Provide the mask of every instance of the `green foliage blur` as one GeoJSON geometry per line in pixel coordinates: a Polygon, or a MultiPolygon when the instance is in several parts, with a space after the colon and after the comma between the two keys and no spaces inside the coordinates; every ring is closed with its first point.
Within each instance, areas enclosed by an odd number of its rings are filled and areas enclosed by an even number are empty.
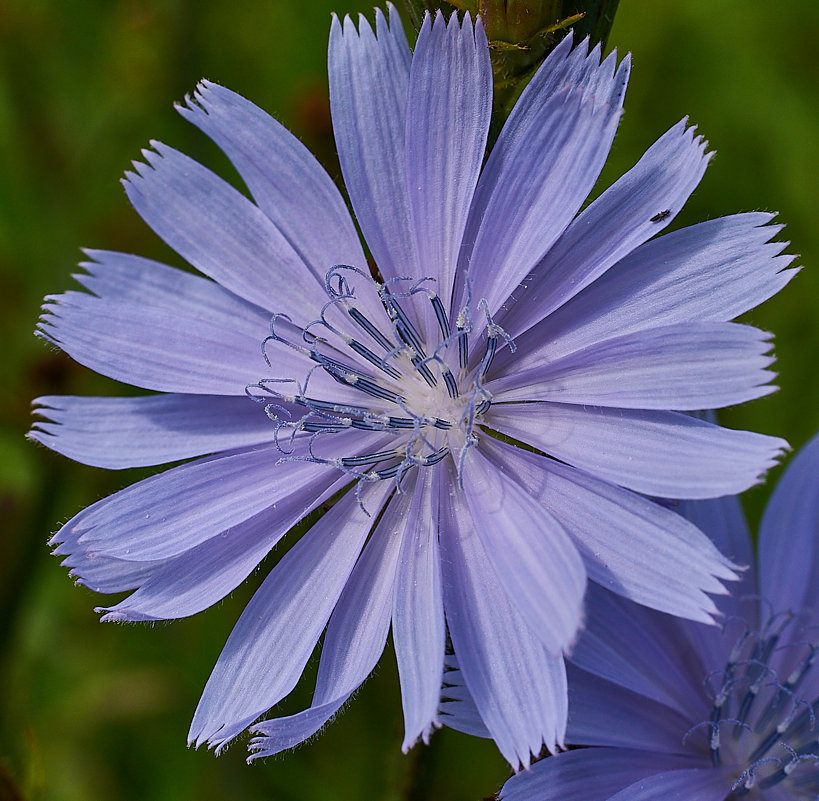
{"type": "MultiPolygon", "coordinates": [[[[184,747],[188,724],[206,678],[236,617],[260,580],[258,574],[223,603],[194,618],[156,626],[100,626],[92,609],[103,601],[72,582],[45,546],[49,534],[82,507],[151,471],[108,472],[74,464],[24,440],[31,398],[45,394],[119,394],[122,389],[80,367],[31,335],[42,296],[67,290],[82,246],[130,251],[179,265],[179,261],[132,212],[117,180],[150,139],[163,140],[236,180],[226,159],[171,107],[206,76],[241,92],[285,122],[338,177],[330,124],[325,65],[330,12],[371,12],[370,3],[336,0],[2,0],[0,15],[0,512],[0,801],[194,801],[274,799],[278,801],[472,801],[493,795],[509,772],[491,744],[448,731],[435,734],[432,747],[401,755],[401,710],[394,659],[389,652],[353,704],[320,736],[292,754],[248,767],[241,741],[220,758],[184,747]]],[[[628,168],[657,136],[687,113],[719,153],[675,227],[741,210],[777,210],[805,270],[780,296],[747,316],[752,323],[776,333],[780,392],[722,415],[727,424],[785,436],[798,449],[819,427],[819,252],[817,142],[819,131],[819,5],[813,0],[749,3],[744,0],[622,0],[608,46],[634,53],[634,70],[624,117],[601,186],[628,168]]],[[[746,497],[750,516],[756,522],[772,480],[746,497]]],[[[291,712],[310,702],[309,681],[282,708],[291,712]]]]}

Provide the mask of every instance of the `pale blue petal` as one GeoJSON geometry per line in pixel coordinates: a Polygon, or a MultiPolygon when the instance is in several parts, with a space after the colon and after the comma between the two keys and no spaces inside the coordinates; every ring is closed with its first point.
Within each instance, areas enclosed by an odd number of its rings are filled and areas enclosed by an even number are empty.
{"type": "Polygon", "coordinates": [[[168,563],[169,559],[140,562],[109,557],[103,554],[93,553],[89,554],[80,549],[69,553],[61,562],[62,566],[69,568],[69,574],[77,583],[85,586],[95,592],[105,594],[118,593],[134,589],[149,580],[156,571],[168,563]]]}
{"type": "Polygon", "coordinates": [[[531,629],[540,639],[551,654],[558,655],[570,648],[581,625],[586,584],[586,571],[576,547],[553,516],[522,489],[516,481],[506,475],[506,466],[502,457],[496,465],[474,448],[468,453],[462,468],[464,495],[472,520],[472,526],[503,590],[531,629]]]}
{"type": "Polygon", "coordinates": [[[665,801],[725,801],[729,794],[736,778],[732,773],[731,768],[726,766],[721,768],[698,768],[668,771],[650,776],[640,780],[611,797],[610,801],[656,801],[661,798],[665,801]]]}
{"type": "MultiPolygon", "coordinates": [[[[356,688],[371,671],[383,652],[390,626],[397,565],[401,547],[402,534],[406,526],[413,495],[413,482],[408,478],[405,493],[394,494],[356,565],[333,613],[323,643],[313,704],[323,704],[356,688]]],[[[366,507],[368,501],[361,495],[366,507]]]]}
{"type": "Polygon", "coordinates": [[[246,184],[257,204],[283,235],[316,277],[323,282],[327,271],[336,264],[349,264],[364,268],[366,264],[354,225],[342,196],[328,174],[304,145],[277,121],[252,103],[230,90],[209,81],[201,81],[192,97],[186,98],[186,106],[178,105],[177,109],[183,116],[206,133],[226,153],[246,184]]]}
{"type": "Polygon", "coordinates": [[[635,166],[578,215],[560,238],[514,294],[517,301],[499,321],[511,336],[516,337],[555,310],[641,244],[658,233],[672,221],[701,179],[709,159],[705,154],[705,144],[682,120],[654,143],[635,166]],[[660,221],[651,221],[657,214],[666,211],[671,212],[660,221]]]}
{"type": "Polygon", "coordinates": [[[494,149],[507,149],[514,140],[527,137],[542,121],[541,110],[542,105],[566,87],[582,87],[586,95],[598,105],[606,104],[618,106],[622,104],[630,72],[630,56],[626,56],[618,69],[615,80],[616,50],[600,65],[600,46],[596,46],[590,55],[588,50],[589,40],[585,38],[573,48],[573,35],[570,30],[548,56],[526,87],[510,113],[494,149]]]}
{"type": "MultiPolygon", "coordinates": [[[[355,227],[344,199],[332,179],[304,145],[278,122],[253,104],[227,89],[208,81],[201,81],[192,99],[186,98],[187,106],[178,105],[177,110],[206,133],[225,151],[250,190],[256,202],[321,284],[325,284],[328,271],[338,264],[355,266],[366,271],[367,265],[355,227]]],[[[358,293],[355,305],[372,319],[384,315],[375,293],[358,293]]],[[[264,300],[275,310],[281,311],[276,296],[264,300]]],[[[343,317],[334,321],[350,324],[343,317]]]]}
{"type": "Polygon", "coordinates": [[[407,481],[407,493],[393,498],[351,574],[330,619],[322,647],[315,692],[310,709],[287,717],[262,721],[251,729],[255,736],[250,744],[251,760],[272,755],[293,747],[314,734],[330,719],[367,677],[378,661],[384,649],[389,628],[396,569],[401,543],[401,532],[405,525],[412,491],[411,482],[407,481]]]}
{"type": "Polygon", "coordinates": [[[614,58],[599,65],[599,47],[581,64],[585,46],[563,63],[563,51],[547,62],[521,96],[491,152],[479,182],[464,241],[461,270],[471,281],[474,298],[486,298],[493,313],[558,239],[582,205],[605,163],[618,123],[629,66],[627,59],[614,76],[614,58]]]}
{"type": "Polygon", "coordinates": [[[771,335],[752,327],[730,323],[684,323],[637,332],[604,341],[545,364],[513,372],[486,385],[495,402],[542,400],[588,405],[640,409],[670,409],[683,411],[717,408],[739,403],[768,394],[777,388],[766,383],[775,375],[768,369],[775,359],[766,353],[772,348],[771,335]]]}
{"type": "Polygon", "coordinates": [[[702,530],[723,554],[743,569],[738,572],[738,581],[731,586],[731,593],[720,598],[718,602],[719,609],[723,616],[722,623],[717,627],[692,624],[685,627],[688,637],[700,653],[707,668],[717,669],[725,663],[728,650],[734,645],[729,633],[723,630],[728,621],[746,621],[752,628],[760,625],[757,581],[750,533],[737,495],[720,498],[695,501],[681,501],[675,510],[702,530]]]}
{"type": "Polygon", "coordinates": [[[345,17],[343,24],[334,16],[331,28],[328,59],[331,112],[336,143],[343,176],[358,223],[381,273],[387,279],[399,276],[420,277],[408,200],[405,149],[406,108],[411,56],[400,18],[391,6],[389,24],[380,10],[376,11],[376,36],[364,17],[360,15],[358,31],[350,17],[345,17]]]}
{"type": "Polygon", "coordinates": [[[794,801],[792,791],[785,786],[784,789],[781,784],[773,787],[766,788],[765,793],[765,801],[794,801]]]}
{"type": "MultiPolygon", "coordinates": [[[[468,213],[483,159],[492,106],[492,70],[485,33],[480,20],[473,26],[468,12],[460,24],[456,13],[451,15],[448,24],[439,10],[434,19],[428,14],[419,33],[411,64],[406,117],[406,163],[410,208],[422,276],[435,279],[428,287],[440,295],[446,308],[450,306],[454,276],[468,213]]],[[[428,331],[438,330],[429,308],[428,331]]]]}
{"type": "Polygon", "coordinates": [[[439,706],[440,722],[444,725],[470,735],[488,739],[492,737],[482,720],[475,703],[466,687],[463,675],[458,666],[457,657],[453,653],[446,655],[445,660],[446,670],[443,681],[443,686],[440,691],[441,700],[439,706]]]}
{"type": "Polygon", "coordinates": [[[399,672],[405,731],[402,747],[405,751],[420,737],[426,742],[437,719],[437,712],[444,662],[445,630],[437,520],[438,512],[438,483],[432,470],[421,470],[417,479],[403,537],[396,581],[392,620],[394,645],[399,672]]]}
{"type": "Polygon", "coordinates": [[[112,469],[159,464],[272,441],[276,426],[266,415],[263,408],[246,397],[166,394],[131,398],[45,396],[34,400],[34,413],[46,419],[36,421],[29,437],[66,456],[86,464],[112,469]]]}
{"type": "MultiPolygon", "coordinates": [[[[47,297],[39,332],[85,365],[124,382],[162,391],[204,394],[245,395],[245,388],[265,377],[288,377],[302,382],[315,364],[307,355],[269,338],[272,315],[225,290],[218,283],[139,257],[107,251],[87,251],[96,261],[81,264],[89,272],[74,277],[96,296],[74,291],[47,297]]],[[[358,403],[361,393],[334,380],[324,371],[313,372],[310,391],[330,394],[340,402],[358,403]]],[[[302,331],[279,318],[275,329],[298,343],[302,331]]]]}
{"type": "MultiPolygon", "coordinates": [[[[591,748],[563,753],[540,761],[529,770],[520,772],[506,782],[499,797],[503,801],[607,801],[618,791],[645,776],[650,776],[654,771],[685,766],[691,762],[680,757],[662,756],[651,752],[616,748],[591,748]]],[[[660,801],[659,796],[652,801],[660,801]]]]}
{"type": "MultiPolygon", "coordinates": [[[[804,668],[808,659],[816,662],[816,632],[819,625],[819,498],[819,434],[804,446],[791,461],[773,492],[763,515],[759,530],[758,553],[758,612],[760,625],[779,628],[777,648],[771,656],[771,665],[778,675],[794,680],[804,668]],[[773,621],[788,620],[790,625],[778,625],[773,621]]],[[[819,672],[814,666],[799,681],[798,697],[810,699],[819,696],[819,672]]]]}
{"type": "Polygon", "coordinates": [[[498,591],[499,577],[492,567],[472,525],[472,518],[460,493],[452,493],[442,487],[440,532],[446,617],[452,641],[465,682],[484,722],[504,757],[515,767],[528,765],[532,754],[538,754],[544,744],[553,752],[563,741],[567,710],[566,688],[562,657],[548,655],[540,640],[529,628],[504,591],[498,591]]]}
{"type": "Polygon", "coordinates": [[[690,715],[683,714],[639,692],[632,691],[569,665],[570,720],[566,738],[571,744],[642,749],[652,752],[659,760],[665,755],[685,754],[687,750],[682,740],[685,734],[701,720],[707,719],[709,710],[703,702],[690,710],[690,715]]]}
{"type": "Polygon", "coordinates": [[[250,752],[246,762],[250,763],[257,759],[269,757],[295,747],[319,732],[340,710],[354,693],[350,692],[346,695],[333,699],[327,703],[313,706],[292,715],[261,721],[250,727],[252,736],[247,748],[250,752]]]}
{"type": "Polygon", "coordinates": [[[666,508],[579,470],[499,442],[486,442],[485,449],[490,458],[558,520],[577,546],[591,580],[633,601],[672,614],[711,623],[718,609],[706,593],[723,594],[727,592],[722,582],[737,578],[731,564],[698,529],[685,519],[666,508]]]}
{"type": "MultiPolygon", "coordinates": [[[[722,553],[736,564],[746,568],[743,572],[743,582],[754,575],[753,564],[754,560],[751,537],[738,496],[733,496],[697,501],[681,501],[675,510],[702,530],[722,553]]],[[[751,580],[751,587],[755,586],[755,581],[751,580]]]]}
{"type": "MultiPolygon", "coordinates": [[[[238,325],[235,331],[204,318],[183,313],[169,314],[165,309],[97,298],[81,291],[47,297],[37,331],[81,364],[111,378],[146,389],[197,394],[244,395],[246,386],[256,382],[270,372],[261,353],[261,343],[268,331],[260,325],[257,337],[243,331],[238,325]]],[[[296,375],[307,373],[306,359],[292,350],[282,348],[282,369],[294,370],[296,375]]]]}
{"type": "Polygon", "coordinates": [[[604,163],[619,120],[619,108],[596,108],[579,88],[557,94],[543,105],[541,123],[526,139],[514,139],[503,159],[490,157],[478,187],[473,215],[468,226],[465,242],[475,233],[467,274],[471,280],[474,297],[487,299],[490,311],[496,312],[515,286],[530,272],[567,227],[589,193],[604,163]]]}
{"type": "Polygon", "coordinates": [[[270,507],[182,553],[153,570],[149,578],[141,583],[136,592],[114,606],[97,608],[97,612],[104,612],[102,621],[151,620],[180,618],[195,614],[219,601],[244,581],[289,529],[341,489],[350,479],[325,470],[296,485],[287,485],[291,492],[283,497],[272,496],[270,507]]]}
{"type": "MultiPolygon", "coordinates": [[[[65,525],[52,539],[52,543],[63,543],[54,551],[58,555],[68,554],[78,547],[90,553],[99,552],[112,557],[136,561],[163,559],[175,556],[248,519],[290,494],[293,488],[324,472],[333,479],[338,475],[332,467],[307,461],[281,462],[283,455],[277,447],[269,445],[247,451],[202,459],[176,467],[132,485],[86,508],[65,525]]],[[[335,450],[333,455],[349,455],[358,446],[366,448],[383,437],[362,437],[360,432],[344,432],[323,438],[335,450]]],[[[303,444],[295,455],[307,454],[303,444]]]]}
{"type": "Polygon", "coordinates": [[[392,488],[387,481],[365,486],[360,494],[366,513],[353,491],[340,500],[289,550],[268,576],[248,604],[230,635],[207,683],[191,724],[188,741],[197,746],[206,743],[219,749],[290,692],[297,682],[344,588],[373,523],[392,488]]]}
{"type": "Polygon", "coordinates": [[[765,510],[759,530],[759,591],[766,604],[779,612],[791,611],[797,613],[810,610],[815,621],[819,616],[819,600],[816,595],[819,584],[819,436],[816,436],[794,457],[777,485],[765,510]]]}
{"type": "Polygon", "coordinates": [[[715,219],[664,235],[641,246],[612,267],[593,283],[526,333],[515,338],[517,349],[514,356],[505,351],[497,356],[499,364],[512,363],[517,371],[556,359],[600,341],[646,329],[691,321],[706,322],[725,322],[756,306],[784,287],[799,270],[788,267],[793,257],[780,254],[786,244],[770,241],[783,227],[769,224],[773,215],[762,213],[749,213],[715,219]]]}
{"type": "Polygon", "coordinates": [[[124,184],[131,203],[149,226],[169,245],[192,265],[236,294],[256,304],[264,305],[273,297],[279,310],[286,310],[295,321],[304,324],[314,319],[316,310],[326,299],[322,283],[311,272],[289,242],[257,206],[209,170],[176,150],[157,142],[151,142],[153,149],[142,151],[147,163],[134,162],[136,172],[127,172],[124,184]]]}
{"type": "MultiPolygon", "coordinates": [[[[214,281],[140,257],[109,251],[86,250],[93,261],[80,263],[87,272],[73,276],[105,303],[128,304],[127,316],[162,313],[169,320],[162,324],[169,327],[177,315],[198,320],[200,328],[205,322],[228,344],[236,333],[245,348],[251,340],[255,343],[245,356],[245,360],[264,367],[254,367],[252,382],[258,381],[261,377],[290,378],[303,382],[315,364],[309,357],[269,337],[274,316],[268,309],[282,311],[276,296],[259,299],[265,308],[252,304],[233,294],[214,281]],[[259,361],[263,344],[268,363],[259,361]]],[[[310,380],[311,392],[328,393],[340,402],[360,402],[361,393],[337,382],[323,371],[312,372],[310,380]]],[[[356,304],[368,312],[376,305],[378,317],[373,314],[369,318],[376,323],[387,324],[386,315],[375,293],[363,292],[357,297],[356,304]]],[[[275,331],[292,343],[301,343],[303,331],[281,317],[275,319],[275,331]]],[[[178,372],[184,377],[186,366],[181,365],[178,372]]],[[[194,349],[197,343],[192,340],[188,349],[194,349]]],[[[312,311],[314,317],[320,311],[318,307],[312,311]]],[[[327,301],[326,293],[322,298],[322,305],[327,301]]],[[[184,334],[177,334],[176,339],[182,339],[184,334]]],[[[341,319],[349,325],[345,314],[341,319]]],[[[326,312],[332,319],[333,310],[326,312]]]]}
{"type": "Polygon", "coordinates": [[[206,458],[184,464],[131,485],[87,507],[65,524],[50,541],[59,557],[77,551],[139,562],[152,561],[171,558],[250,518],[270,505],[277,493],[282,496],[289,491],[295,474],[300,472],[304,478],[311,473],[322,472],[322,468],[306,462],[277,467],[281,454],[275,446],[269,445],[248,451],[206,458]]]}
{"type": "Polygon", "coordinates": [[[681,413],[584,407],[553,403],[494,404],[487,423],[502,432],[601,478],[651,496],[671,498],[704,498],[738,493],[759,482],[787,446],[783,440],[750,432],[725,429],[681,413]]]}
{"type": "Polygon", "coordinates": [[[263,297],[257,299],[258,306],[239,297],[212,280],[138,256],[111,251],[86,249],[84,253],[93,260],[81,262],[79,266],[87,272],[75,274],[74,278],[92,293],[107,300],[130,303],[143,307],[154,307],[170,313],[198,317],[222,328],[238,330],[255,337],[268,328],[271,316],[268,304],[273,298],[263,297]]]}
{"type": "MultiPolygon", "coordinates": [[[[706,718],[712,702],[707,701],[702,679],[713,665],[707,665],[688,639],[685,622],[634,604],[596,585],[590,585],[587,599],[588,625],[572,653],[572,662],[585,670],[677,711],[680,715],[698,721],[706,718]]],[[[669,728],[679,737],[676,729],[669,728]]]]}

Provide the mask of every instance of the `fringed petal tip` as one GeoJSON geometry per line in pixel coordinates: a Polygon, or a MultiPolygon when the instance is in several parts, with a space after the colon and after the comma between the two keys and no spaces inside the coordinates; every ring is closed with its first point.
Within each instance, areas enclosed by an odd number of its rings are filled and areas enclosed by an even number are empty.
{"type": "Polygon", "coordinates": [[[56,303],[43,304],[43,311],[37,324],[34,331],[35,336],[60,349],[61,349],[61,341],[57,334],[57,323],[60,318],[57,312],[58,307],[56,303]]]}
{"type": "MultiPolygon", "coordinates": [[[[737,582],[742,580],[744,575],[749,568],[748,565],[739,564],[726,557],[720,553],[721,561],[715,565],[712,574],[719,582],[717,587],[710,587],[706,590],[710,595],[723,596],[732,594],[732,590],[725,586],[725,582],[737,582]]],[[[715,614],[721,614],[719,610],[715,609],[715,614]]]]}
{"type": "MultiPolygon", "coordinates": [[[[267,758],[276,754],[267,751],[266,744],[267,739],[262,733],[252,737],[248,744],[248,755],[245,761],[249,765],[258,760],[267,758]]],[[[256,730],[255,726],[250,730],[252,735],[256,730]]]]}
{"type": "Polygon", "coordinates": [[[782,438],[768,435],[760,435],[769,441],[769,445],[771,453],[769,469],[777,465],[786,454],[790,453],[793,449],[789,442],[782,438]]]}
{"type": "MultiPolygon", "coordinates": [[[[249,754],[245,761],[249,764],[256,760],[267,758],[290,751],[319,737],[324,731],[326,726],[333,722],[348,704],[352,696],[345,699],[336,699],[325,707],[325,711],[315,718],[294,737],[286,733],[287,723],[295,723],[300,719],[306,723],[311,717],[311,713],[318,711],[319,707],[311,707],[286,719],[276,718],[261,720],[247,728],[251,738],[247,746],[249,754]],[[285,723],[285,730],[280,726],[285,723]]],[[[296,723],[296,729],[301,728],[296,723]]]]}
{"type": "Polygon", "coordinates": [[[193,92],[185,94],[182,102],[174,102],[174,109],[185,118],[190,119],[191,114],[200,113],[209,114],[206,97],[209,89],[213,84],[203,79],[196,84],[193,92]]]}
{"type": "Polygon", "coordinates": [[[142,193],[146,181],[153,178],[163,165],[164,157],[173,149],[156,140],[149,140],[149,146],[141,149],[140,153],[143,160],[133,159],[131,163],[133,169],[125,171],[121,182],[130,198],[132,192],[142,193]]]}
{"type": "MultiPolygon", "coordinates": [[[[49,441],[51,435],[46,431],[42,431],[37,428],[33,427],[24,435],[27,441],[51,449],[49,441]]],[[[39,421],[35,421],[33,426],[37,426],[39,421]]]]}
{"type": "Polygon", "coordinates": [[[203,728],[195,733],[192,728],[188,735],[187,746],[196,750],[203,746],[213,751],[216,756],[220,756],[229,746],[254,720],[250,719],[231,726],[222,725],[208,732],[203,728]]]}
{"type": "Polygon", "coordinates": [[[440,718],[436,716],[420,733],[406,733],[401,745],[402,753],[407,754],[413,747],[429,746],[431,737],[435,730],[442,728],[443,724],[440,718]]]}
{"type": "Polygon", "coordinates": [[[31,401],[31,415],[44,419],[35,419],[32,423],[32,427],[25,435],[26,439],[54,450],[53,441],[58,435],[62,425],[61,418],[66,404],[61,404],[61,396],[41,396],[31,401]]]}
{"type": "MultiPolygon", "coordinates": [[[[340,18],[336,12],[331,12],[331,36],[353,36],[357,38],[366,34],[373,34],[373,27],[363,12],[358,14],[357,25],[353,15],[347,14],[340,18]]],[[[387,16],[380,7],[375,7],[375,38],[379,39],[382,33],[387,33],[396,26],[402,29],[401,17],[392,3],[387,3],[387,16]]],[[[427,11],[425,16],[430,15],[427,11]]]]}
{"type": "MultiPolygon", "coordinates": [[[[94,611],[101,616],[99,622],[104,623],[139,623],[143,622],[152,623],[161,622],[163,619],[131,610],[126,608],[118,609],[117,606],[113,607],[95,607],[94,611]]],[[[88,586],[85,581],[80,580],[78,583],[88,586]]]]}
{"type": "Polygon", "coordinates": [[[746,480],[747,485],[738,490],[737,493],[756,485],[764,482],[769,471],[778,465],[787,453],[793,449],[785,439],[768,435],[756,434],[749,432],[742,432],[750,435],[747,439],[749,450],[757,460],[755,476],[752,472],[750,462],[746,480]]]}
{"type": "MultiPolygon", "coordinates": [[[[335,714],[331,715],[319,729],[310,736],[299,742],[282,747],[280,743],[271,737],[265,725],[268,721],[263,720],[249,727],[250,739],[247,746],[249,752],[245,762],[249,765],[258,760],[266,759],[292,750],[316,738],[324,731],[324,727],[331,722],[341,710],[339,709],[335,714]]],[[[225,748],[227,743],[219,747],[225,748]]],[[[219,749],[215,753],[220,754],[219,749]]]]}
{"type": "Polygon", "coordinates": [[[65,537],[62,534],[64,530],[60,529],[47,540],[48,547],[52,549],[51,554],[53,556],[59,557],[65,554],[60,554],[57,550],[64,541],[65,537]]]}
{"type": "MultiPolygon", "coordinates": [[[[443,26],[447,31],[468,31],[472,36],[477,48],[488,48],[488,43],[482,19],[479,13],[474,16],[474,21],[471,13],[468,9],[461,15],[457,9],[447,16],[439,9],[433,13],[429,10],[425,11],[419,37],[422,31],[425,36],[431,31],[443,26]]],[[[390,25],[400,24],[400,18],[392,3],[387,3],[390,14],[390,25]]],[[[381,10],[376,8],[376,14],[383,17],[381,10]]]]}
{"type": "Polygon", "coordinates": [[[706,158],[712,157],[716,151],[705,151],[709,143],[702,134],[697,134],[698,126],[696,123],[689,123],[689,116],[685,115],[663,135],[665,136],[678,136],[687,140],[690,144],[699,149],[701,157],[706,158]]]}
{"type": "Polygon", "coordinates": [[[197,83],[194,92],[194,98],[196,99],[203,98],[210,93],[216,92],[230,96],[236,94],[216,81],[215,81],[202,77],[197,83]]]}

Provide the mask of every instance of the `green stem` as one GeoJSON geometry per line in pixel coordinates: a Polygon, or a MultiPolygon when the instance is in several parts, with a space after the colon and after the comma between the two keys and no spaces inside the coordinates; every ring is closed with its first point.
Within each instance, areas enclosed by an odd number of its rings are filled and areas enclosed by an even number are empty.
{"type": "Polygon", "coordinates": [[[432,737],[429,745],[417,744],[410,753],[411,762],[407,774],[401,801],[432,801],[438,798],[434,780],[437,761],[436,739],[432,737]]]}

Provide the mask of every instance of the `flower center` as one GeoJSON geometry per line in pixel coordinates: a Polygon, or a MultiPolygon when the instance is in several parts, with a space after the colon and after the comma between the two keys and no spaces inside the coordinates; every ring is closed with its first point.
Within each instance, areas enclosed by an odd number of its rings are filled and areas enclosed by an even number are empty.
{"type": "Polygon", "coordinates": [[[707,734],[707,746],[713,766],[727,765],[736,768],[736,777],[728,799],[751,798],[777,785],[793,798],[814,801],[819,797],[819,698],[814,697],[819,677],[819,648],[816,643],[804,638],[799,617],[789,612],[772,618],[759,632],[747,628],[738,638],[724,668],[709,675],[705,682],[714,697],[710,718],[691,729],[685,736],[684,741],[700,729],[707,734]],[[810,697],[803,697],[803,687],[810,697]]]}
{"type": "Polygon", "coordinates": [[[304,376],[275,376],[246,387],[249,397],[263,404],[268,415],[276,424],[276,443],[285,455],[292,454],[296,443],[308,436],[306,459],[332,465],[362,480],[395,479],[398,484],[409,468],[435,465],[452,452],[459,474],[465,453],[478,442],[475,427],[490,410],[492,399],[483,384],[501,339],[514,349],[514,343],[492,319],[485,299],[475,304],[486,320],[479,332],[473,322],[470,292],[452,327],[442,299],[426,285],[431,279],[400,278],[380,284],[357,268],[339,264],[327,272],[325,286],[328,298],[315,321],[299,327],[285,314],[275,314],[261,349],[269,366],[274,366],[266,351],[273,341],[298,351],[314,364],[304,376]],[[387,449],[329,459],[319,455],[318,437],[352,429],[381,432],[395,439],[387,449]],[[469,352],[476,333],[483,346],[480,359],[469,352]],[[423,330],[414,321],[427,322],[423,330]]]}

